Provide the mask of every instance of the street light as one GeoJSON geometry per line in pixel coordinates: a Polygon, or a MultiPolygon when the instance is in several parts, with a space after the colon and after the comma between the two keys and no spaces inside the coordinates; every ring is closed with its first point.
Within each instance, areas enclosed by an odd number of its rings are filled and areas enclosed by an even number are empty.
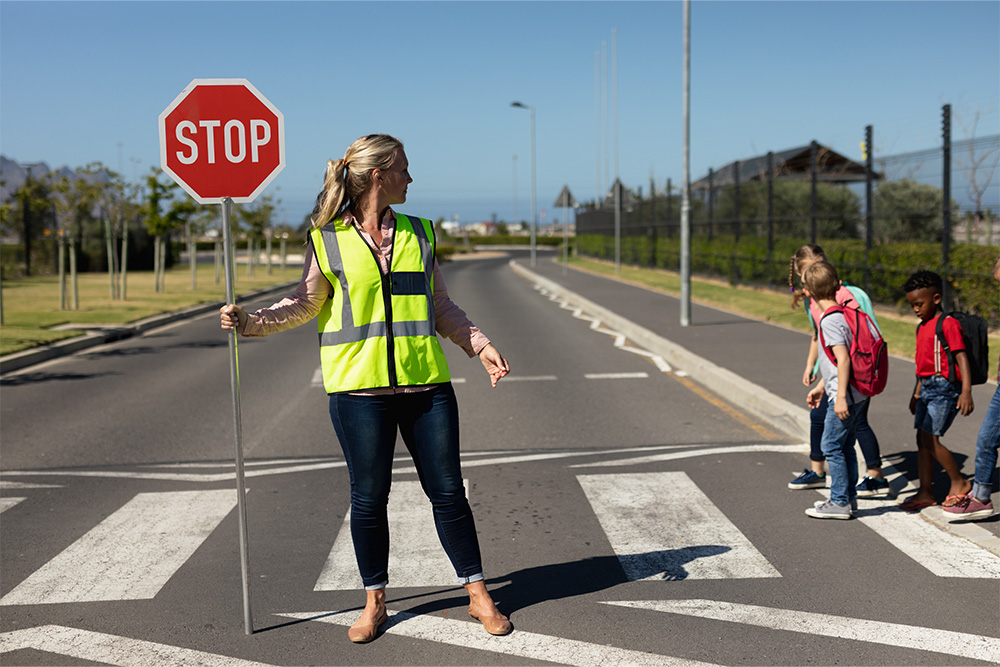
{"type": "Polygon", "coordinates": [[[511,104],[512,107],[528,109],[530,113],[531,162],[531,202],[532,214],[530,263],[532,267],[536,267],[536,238],[537,218],[536,195],[535,154],[535,110],[533,106],[523,104],[516,101],[511,104]]]}

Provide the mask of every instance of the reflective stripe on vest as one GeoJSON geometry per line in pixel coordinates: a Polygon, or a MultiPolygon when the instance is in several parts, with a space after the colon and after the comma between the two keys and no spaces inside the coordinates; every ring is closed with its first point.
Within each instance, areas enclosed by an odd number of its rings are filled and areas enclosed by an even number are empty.
{"type": "Polygon", "coordinates": [[[397,214],[389,274],[383,276],[373,250],[353,225],[344,225],[340,219],[310,233],[319,266],[333,288],[332,297],[325,302],[318,317],[320,346],[325,388],[330,393],[384,387],[432,384],[450,381],[447,364],[436,335],[433,296],[434,241],[432,222],[397,214]]]}

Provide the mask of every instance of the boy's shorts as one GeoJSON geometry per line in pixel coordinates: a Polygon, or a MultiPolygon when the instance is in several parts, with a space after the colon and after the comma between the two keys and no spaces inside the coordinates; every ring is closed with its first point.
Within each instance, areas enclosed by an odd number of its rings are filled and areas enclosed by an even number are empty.
{"type": "Polygon", "coordinates": [[[943,436],[949,428],[958,412],[957,403],[960,393],[948,379],[939,375],[920,378],[920,395],[916,402],[914,418],[914,427],[937,436],[943,436]]]}

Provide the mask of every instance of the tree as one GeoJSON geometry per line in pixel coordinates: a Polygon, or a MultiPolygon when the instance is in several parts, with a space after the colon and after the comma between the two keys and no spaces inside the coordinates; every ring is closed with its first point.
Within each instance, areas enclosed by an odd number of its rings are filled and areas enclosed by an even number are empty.
{"type": "Polygon", "coordinates": [[[258,241],[270,238],[273,215],[277,205],[281,200],[276,201],[272,195],[264,195],[257,198],[252,204],[239,208],[238,216],[243,225],[247,235],[248,253],[248,276],[253,276],[259,250],[258,241]]]}
{"type": "MultiPolygon", "coordinates": [[[[31,178],[30,174],[24,183],[12,193],[12,197],[0,216],[0,226],[4,235],[13,234],[19,235],[23,249],[23,270],[25,275],[31,275],[34,262],[42,256],[42,251],[33,242],[46,235],[55,227],[51,189],[46,179],[31,178]]],[[[8,278],[16,271],[7,265],[8,278]]],[[[46,252],[45,257],[51,256],[46,252]]]]}
{"type": "MultiPolygon", "coordinates": [[[[860,198],[844,186],[823,183],[817,186],[817,237],[825,239],[858,237],[861,220],[860,198]]],[[[775,233],[782,236],[808,239],[811,235],[811,185],[807,180],[775,179],[773,183],[773,217],[775,224],[775,233]]],[[[740,185],[740,228],[742,232],[765,236],[768,218],[767,205],[767,182],[751,181],[740,185]]],[[[733,222],[735,218],[735,188],[729,187],[716,194],[714,216],[715,222],[733,222]]]]}
{"type": "MultiPolygon", "coordinates": [[[[883,244],[902,242],[920,242],[935,243],[940,242],[943,229],[942,202],[942,190],[932,185],[923,184],[907,179],[895,181],[883,181],[877,186],[874,196],[873,234],[876,243],[883,244]]],[[[952,202],[954,219],[958,218],[958,207],[952,202]]]]}
{"type": "Polygon", "coordinates": [[[189,198],[174,200],[174,196],[180,187],[172,181],[162,182],[159,177],[163,174],[161,169],[153,167],[146,179],[147,190],[146,199],[145,222],[146,228],[155,237],[154,250],[154,265],[155,291],[162,292],[165,287],[165,273],[167,261],[167,241],[171,232],[178,230],[197,209],[195,202],[189,198]],[[164,212],[162,206],[170,204],[164,212]]]}

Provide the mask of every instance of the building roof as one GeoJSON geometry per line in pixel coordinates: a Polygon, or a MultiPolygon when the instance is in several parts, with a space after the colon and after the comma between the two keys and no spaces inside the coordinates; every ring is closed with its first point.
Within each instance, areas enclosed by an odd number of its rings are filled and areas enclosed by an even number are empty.
{"type": "MultiPolygon", "coordinates": [[[[817,143],[817,181],[829,183],[844,183],[865,181],[866,176],[866,168],[864,164],[853,161],[825,146],[817,143]]],[[[773,153],[773,171],[775,179],[798,180],[807,180],[811,178],[811,143],[803,146],[773,153]]],[[[736,181],[737,168],[740,182],[765,180],[767,175],[767,154],[730,163],[712,172],[712,187],[728,186],[736,181]]],[[[708,190],[708,174],[691,184],[692,190],[708,190]]],[[[874,171],[874,179],[880,179],[881,175],[874,171]]]]}

